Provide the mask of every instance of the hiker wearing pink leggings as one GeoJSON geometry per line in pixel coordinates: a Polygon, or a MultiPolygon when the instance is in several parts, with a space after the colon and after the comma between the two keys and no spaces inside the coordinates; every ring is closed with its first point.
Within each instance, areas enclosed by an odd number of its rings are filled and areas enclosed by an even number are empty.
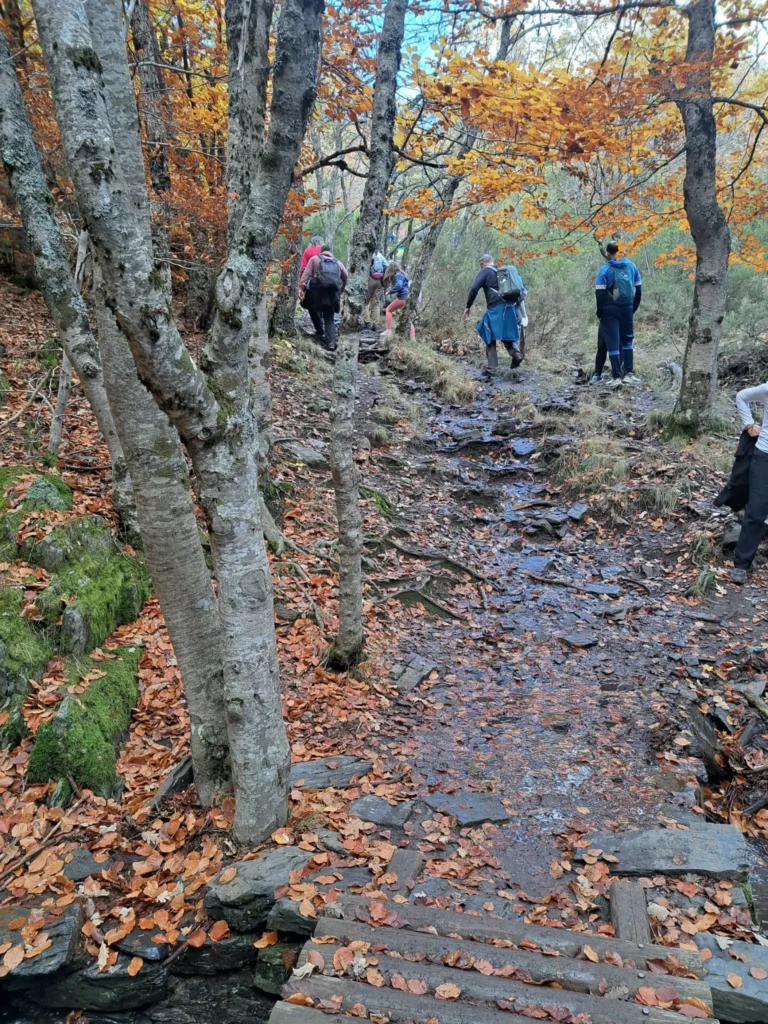
{"type": "MultiPolygon", "coordinates": [[[[383,280],[383,286],[387,297],[391,299],[385,310],[386,324],[386,329],[379,337],[388,338],[392,336],[393,330],[393,313],[405,306],[409,294],[410,286],[409,280],[398,263],[392,262],[386,269],[383,280]]],[[[415,331],[412,323],[410,329],[411,339],[415,338],[415,331]]]]}

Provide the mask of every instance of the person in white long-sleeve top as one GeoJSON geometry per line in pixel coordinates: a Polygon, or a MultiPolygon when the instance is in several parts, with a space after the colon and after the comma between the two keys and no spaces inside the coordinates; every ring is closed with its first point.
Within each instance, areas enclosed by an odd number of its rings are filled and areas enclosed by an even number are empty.
{"type": "Polygon", "coordinates": [[[745,582],[763,535],[768,509],[768,382],[756,387],[741,390],[736,397],[737,410],[743,426],[751,436],[757,438],[756,444],[750,465],[749,488],[749,497],[734,557],[734,568],[731,575],[731,581],[740,585],[745,582]],[[763,405],[762,427],[755,423],[751,409],[751,403],[763,405]]]}

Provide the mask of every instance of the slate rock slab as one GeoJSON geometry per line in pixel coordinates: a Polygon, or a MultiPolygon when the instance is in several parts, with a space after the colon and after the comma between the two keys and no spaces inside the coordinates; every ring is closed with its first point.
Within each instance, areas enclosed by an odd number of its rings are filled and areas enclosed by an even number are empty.
{"type": "Polygon", "coordinates": [[[290,872],[303,869],[312,855],[296,848],[284,847],[266,853],[263,857],[236,863],[237,875],[230,883],[223,884],[219,881],[221,873],[206,886],[204,901],[205,910],[215,919],[225,919],[233,931],[242,932],[255,930],[266,922],[269,912],[275,901],[275,891],[279,886],[288,884],[290,872]]]}
{"type": "Polygon", "coordinates": [[[596,635],[584,632],[577,633],[561,634],[557,637],[570,647],[578,649],[583,648],[588,648],[597,645],[599,639],[596,635]]]}
{"type": "Polygon", "coordinates": [[[316,448],[312,446],[295,442],[284,445],[284,449],[290,458],[296,461],[304,463],[309,469],[326,470],[330,467],[327,456],[316,448]]]}
{"type": "Polygon", "coordinates": [[[152,941],[154,936],[164,934],[156,928],[150,931],[135,929],[127,937],[116,944],[116,948],[121,952],[131,957],[137,956],[150,962],[159,963],[167,958],[171,952],[171,948],[166,942],[158,943],[152,941]]]}
{"type": "Polygon", "coordinates": [[[325,759],[291,764],[290,775],[290,783],[293,788],[304,789],[325,789],[330,787],[343,788],[349,787],[355,779],[359,780],[363,776],[373,767],[372,762],[359,759],[351,755],[341,755],[325,759]]]}
{"type": "Polygon", "coordinates": [[[759,968],[768,972],[768,947],[735,940],[723,951],[714,936],[706,933],[701,933],[695,937],[699,949],[711,949],[713,956],[705,965],[707,972],[706,980],[712,990],[714,1011],[718,1018],[737,1024],[768,1021],[768,979],[758,980],[749,975],[750,968],[759,968]],[[726,979],[729,974],[737,974],[742,980],[742,986],[735,990],[726,979]],[[747,961],[736,959],[729,955],[730,950],[747,961]]]}
{"type": "MultiPolygon", "coordinates": [[[[4,984],[11,988],[20,988],[32,983],[36,984],[43,978],[47,980],[66,967],[73,958],[84,921],[83,909],[79,903],[74,903],[64,909],[60,916],[44,926],[44,930],[53,944],[37,957],[24,961],[9,975],[4,979],[4,984]]],[[[30,912],[16,908],[0,909],[0,943],[7,940],[16,945],[20,940],[20,930],[8,931],[8,923],[30,912]]]]}
{"type": "MultiPolygon", "coordinates": [[[[743,833],[733,825],[707,824],[701,827],[687,829],[656,829],[619,833],[597,833],[589,836],[590,848],[598,848],[617,857],[619,861],[615,868],[616,874],[625,875],[650,876],[655,874],[678,875],[693,873],[721,879],[747,880],[751,861],[743,833]]],[[[587,848],[577,851],[576,858],[581,860],[587,848]]]]}
{"type": "Polygon", "coordinates": [[[350,808],[351,813],[363,820],[387,827],[401,827],[407,820],[413,808],[413,801],[406,801],[394,806],[381,798],[374,795],[367,795],[351,803],[350,808]]]}
{"type": "Polygon", "coordinates": [[[253,934],[233,934],[214,943],[209,941],[199,948],[188,947],[169,967],[170,971],[176,974],[195,976],[201,975],[212,976],[221,972],[239,970],[257,961],[260,952],[253,945],[255,937],[253,934]]]}
{"type": "Polygon", "coordinates": [[[494,822],[508,821],[509,815],[498,798],[490,796],[467,791],[462,793],[451,794],[439,793],[431,793],[422,798],[427,805],[438,812],[456,817],[460,826],[465,827],[482,823],[487,821],[494,822]]]}
{"type": "Polygon", "coordinates": [[[567,517],[576,522],[579,522],[589,510],[589,506],[584,503],[576,503],[567,510],[567,517]]]}
{"type": "Polygon", "coordinates": [[[401,694],[406,695],[411,692],[433,672],[437,670],[437,665],[418,655],[412,655],[407,663],[394,666],[390,673],[390,677],[401,694]]]}
{"type": "Polygon", "coordinates": [[[548,570],[553,564],[553,560],[550,556],[536,555],[530,555],[520,561],[520,570],[537,574],[542,574],[548,570]]]}
{"type": "Polygon", "coordinates": [[[520,438],[513,441],[511,446],[514,454],[520,457],[525,457],[533,453],[536,449],[536,443],[529,439],[524,439],[520,438]]]}
{"type": "Polygon", "coordinates": [[[119,953],[117,962],[111,967],[100,973],[96,963],[90,957],[87,965],[75,970],[59,972],[56,977],[46,980],[45,984],[30,988],[29,997],[39,1005],[55,1009],[69,1009],[76,1008],[101,1012],[134,1010],[162,1000],[166,992],[167,972],[159,965],[147,963],[134,978],[126,972],[131,958],[119,953]]]}
{"type": "Polygon", "coordinates": [[[188,788],[193,782],[193,770],[192,759],[189,754],[179,762],[167,775],[152,799],[152,807],[157,808],[164,799],[188,788]]]}
{"type": "Polygon", "coordinates": [[[80,882],[89,877],[100,878],[102,871],[108,869],[110,864],[110,857],[101,862],[97,862],[87,848],[79,847],[73,851],[71,860],[66,863],[62,872],[70,881],[80,882]]]}
{"type": "Polygon", "coordinates": [[[599,596],[619,597],[622,593],[622,588],[618,585],[606,583],[590,583],[585,586],[584,591],[592,595],[599,596]]]}

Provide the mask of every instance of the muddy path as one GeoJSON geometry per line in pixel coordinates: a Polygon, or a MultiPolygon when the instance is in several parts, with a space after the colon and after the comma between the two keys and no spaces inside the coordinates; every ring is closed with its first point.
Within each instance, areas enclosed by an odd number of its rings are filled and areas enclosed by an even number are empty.
{"type": "MultiPolygon", "coordinates": [[[[702,766],[672,744],[678,705],[696,700],[695,681],[728,641],[759,642],[768,602],[760,587],[724,591],[697,602],[685,599],[672,572],[680,551],[675,525],[626,534],[592,517],[588,500],[555,492],[549,477],[549,457],[572,438],[555,434],[541,435],[524,420],[506,414],[508,393],[525,391],[539,409],[576,409],[584,390],[569,382],[545,393],[534,371],[516,382],[502,377],[489,382],[476,370],[481,392],[471,408],[448,408],[437,403],[422,385],[400,381],[400,386],[420,400],[429,424],[422,450],[389,451],[369,464],[367,475],[392,503],[390,530],[397,543],[401,575],[393,583],[417,604],[412,592],[423,588],[438,604],[429,615],[414,613],[411,632],[390,653],[395,666],[416,653],[438,668],[437,676],[402,698],[397,709],[406,739],[391,752],[408,758],[417,792],[488,792],[503,799],[511,820],[487,829],[485,840],[491,858],[486,885],[477,890],[478,903],[503,880],[539,899],[554,890],[549,865],[568,831],[701,823],[702,766]],[[474,572],[474,576],[405,554],[407,548],[442,552],[474,572]]],[[[632,443],[653,396],[641,391],[617,427],[632,443]]],[[[437,878],[426,887],[429,893],[455,895],[456,881],[437,878]]],[[[756,879],[764,870],[761,850],[755,849],[756,879]]],[[[445,857],[455,857],[455,847],[446,845],[445,857]]]]}

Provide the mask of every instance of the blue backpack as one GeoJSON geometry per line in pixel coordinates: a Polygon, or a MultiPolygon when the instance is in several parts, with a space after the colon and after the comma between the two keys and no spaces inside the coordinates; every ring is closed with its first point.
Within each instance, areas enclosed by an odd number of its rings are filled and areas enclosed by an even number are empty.
{"type": "Polygon", "coordinates": [[[613,302],[618,305],[633,305],[635,287],[633,269],[629,263],[618,267],[613,266],[614,283],[611,291],[613,302]]]}

